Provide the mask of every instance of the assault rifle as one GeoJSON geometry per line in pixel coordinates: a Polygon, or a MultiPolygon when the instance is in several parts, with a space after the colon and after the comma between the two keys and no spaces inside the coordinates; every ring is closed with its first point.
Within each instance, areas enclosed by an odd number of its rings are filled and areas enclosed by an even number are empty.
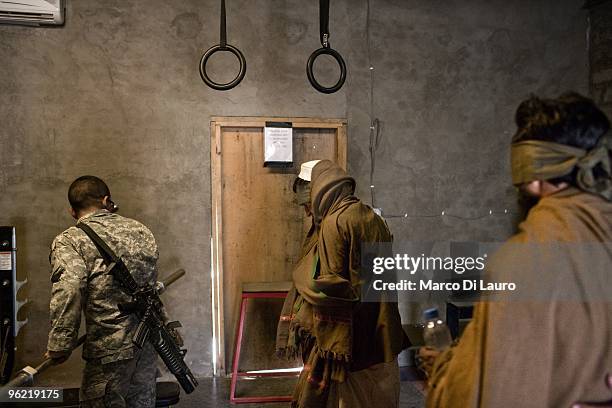
{"type": "MultiPolygon", "coordinates": [[[[187,349],[181,349],[182,341],[176,329],[182,326],[177,320],[164,325],[164,316],[163,305],[159,297],[159,291],[164,288],[147,284],[139,286],[125,265],[122,259],[116,255],[112,249],[85,223],[78,223],[77,226],[85,232],[93,242],[107,263],[107,269],[123,288],[126,293],[133,298],[130,302],[118,305],[120,310],[124,313],[134,313],[140,320],[139,324],[133,338],[133,343],[141,349],[147,341],[151,343],[169,370],[174,376],[187,394],[193,392],[198,383],[184,360],[187,349]]],[[[182,275],[173,278],[171,283],[182,275]]]]}

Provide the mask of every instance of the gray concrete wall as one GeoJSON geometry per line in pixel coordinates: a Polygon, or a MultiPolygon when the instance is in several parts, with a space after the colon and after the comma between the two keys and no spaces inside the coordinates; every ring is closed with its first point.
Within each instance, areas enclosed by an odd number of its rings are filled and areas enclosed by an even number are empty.
{"type": "MultiPolygon", "coordinates": [[[[388,0],[371,2],[370,57],[374,81],[374,116],[382,121],[382,138],[377,155],[374,181],[376,204],[386,214],[401,216],[388,221],[397,241],[502,240],[510,234],[517,218],[503,212],[516,212],[516,200],[509,173],[509,142],[514,131],[514,112],[519,103],[531,93],[553,96],[570,89],[588,94],[588,75],[586,41],[586,12],[579,1],[417,1],[388,0]],[[442,211],[459,217],[441,216],[442,211]]],[[[360,196],[369,198],[369,99],[370,76],[364,28],[366,7],[349,8],[352,41],[351,54],[351,84],[347,91],[350,144],[349,157],[352,172],[358,177],[360,196]]],[[[420,320],[420,310],[427,305],[410,305],[405,298],[401,309],[404,321],[420,320]]]]}
{"type": "MultiPolygon", "coordinates": [[[[228,1],[228,40],[244,51],[249,68],[243,84],[226,93],[210,90],[200,80],[196,66],[203,51],[218,40],[218,4],[216,0],[153,1],[121,0],[68,0],[67,26],[55,29],[0,26],[0,223],[17,226],[19,275],[30,280],[25,292],[32,301],[24,313],[31,320],[21,335],[18,365],[36,360],[44,352],[48,321],[48,246],[55,235],[73,223],[67,212],[66,189],[73,178],[89,172],[106,179],[123,214],[149,224],[160,244],[162,273],[183,266],[190,274],[166,295],[171,315],[184,323],[189,362],[198,376],[211,374],[210,263],[210,201],[209,118],[215,115],[320,116],[349,118],[349,168],[358,180],[360,194],[369,202],[369,67],[366,37],[366,1],[350,0],[332,2],[332,45],[344,55],[350,70],[344,90],[332,95],[317,94],[306,81],[305,60],[318,45],[318,1],[228,1]]],[[[514,197],[509,183],[507,159],[514,107],[531,92],[553,95],[566,89],[587,90],[585,17],[578,1],[491,1],[371,0],[371,59],[374,70],[374,115],[383,121],[383,135],[375,177],[377,204],[388,214],[432,215],[444,210],[467,217],[513,206],[514,197]]],[[[503,239],[511,232],[511,217],[495,216],[475,221],[446,218],[390,219],[396,239],[503,239]]],[[[73,356],[64,370],[54,369],[48,376],[54,383],[78,383],[80,360],[73,356]]],[[[231,59],[219,58],[210,69],[232,71],[231,59]]],[[[406,320],[414,319],[414,306],[403,310],[406,320]]]]}
{"type": "Polygon", "coordinates": [[[612,8],[612,1],[606,0],[592,1],[587,1],[587,6],[589,10],[589,57],[590,79],[590,89],[593,99],[602,107],[609,117],[612,116],[612,8]]]}

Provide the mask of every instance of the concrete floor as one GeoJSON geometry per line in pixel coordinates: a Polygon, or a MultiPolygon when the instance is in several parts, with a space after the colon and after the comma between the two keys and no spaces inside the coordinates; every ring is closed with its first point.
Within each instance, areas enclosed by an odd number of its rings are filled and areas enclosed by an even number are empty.
{"type": "MultiPolygon", "coordinates": [[[[288,408],[288,403],[247,404],[231,405],[229,399],[230,378],[212,378],[211,377],[198,379],[199,385],[193,393],[188,395],[181,391],[180,402],[172,407],[181,408],[223,408],[227,407],[242,408],[288,408]]],[[[241,380],[237,390],[237,396],[290,395],[297,378],[260,378],[252,380],[241,380]]],[[[422,382],[416,381],[402,381],[400,392],[400,408],[424,408],[424,396],[422,390],[422,382]]],[[[78,407],[78,388],[64,389],[64,402],[55,404],[43,403],[32,404],[28,403],[11,404],[5,403],[1,404],[2,407],[11,408],[48,408],[52,407],[73,408],[78,407]]]]}
{"type": "MultiPolygon", "coordinates": [[[[181,408],[223,408],[227,407],[248,408],[287,408],[289,403],[247,404],[231,405],[229,402],[229,389],[230,383],[229,379],[209,378],[204,378],[199,380],[199,385],[191,395],[182,394],[180,402],[176,407],[181,408]]],[[[238,396],[290,394],[295,380],[289,379],[279,379],[265,378],[251,381],[245,380],[241,381],[238,388],[238,396]]],[[[424,407],[424,397],[417,382],[405,381],[401,383],[400,400],[400,408],[419,408],[424,407]]]]}

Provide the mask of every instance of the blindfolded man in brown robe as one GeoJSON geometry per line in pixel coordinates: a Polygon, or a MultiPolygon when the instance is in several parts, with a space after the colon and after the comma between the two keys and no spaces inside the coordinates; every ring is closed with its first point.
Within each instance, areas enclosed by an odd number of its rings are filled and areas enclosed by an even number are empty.
{"type": "MultiPolygon", "coordinates": [[[[487,273],[494,278],[517,281],[517,286],[527,284],[522,293],[531,291],[531,296],[500,294],[495,300],[477,303],[473,320],[467,327],[457,346],[441,354],[432,363],[427,400],[427,407],[522,407],[570,407],[577,401],[606,401],[612,399],[612,393],[603,380],[612,369],[612,138],[608,119],[590,100],[574,93],[548,100],[533,97],[520,105],[516,114],[517,132],[511,145],[513,182],[522,193],[535,199],[536,204],[530,210],[518,233],[505,243],[487,266],[487,273]]],[[[426,358],[435,354],[422,349],[420,354],[426,358]]]]}
{"type": "Polygon", "coordinates": [[[323,408],[397,407],[399,399],[399,374],[396,357],[408,344],[401,323],[396,302],[361,302],[361,292],[364,276],[361,270],[361,250],[364,243],[392,242],[392,237],[384,220],[354,196],[355,181],[330,160],[306,162],[294,187],[299,202],[312,217],[312,226],[304,242],[301,257],[293,273],[294,287],[287,297],[279,322],[277,338],[277,350],[279,354],[291,358],[302,355],[304,367],[293,395],[292,407],[323,408]]]}

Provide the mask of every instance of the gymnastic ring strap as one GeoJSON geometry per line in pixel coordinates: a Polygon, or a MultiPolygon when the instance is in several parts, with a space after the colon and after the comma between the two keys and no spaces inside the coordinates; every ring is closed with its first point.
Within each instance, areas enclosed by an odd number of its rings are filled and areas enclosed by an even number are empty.
{"type": "Polygon", "coordinates": [[[218,45],[215,45],[208,49],[203,55],[200,61],[199,68],[200,75],[203,81],[210,87],[216,90],[228,90],[233,88],[241,82],[246,73],[246,61],[244,55],[237,48],[227,44],[226,19],[226,13],[225,0],[221,0],[220,25],[220,41],[218,45]],[[236,77],[231,81],[227,83],[218,83],[212,80],[208,75],[206,69],[206,65],[210,57],[215,53],[220,51],[228,51],[235,55],[238,59],[240,64],[240,68],[236,77]]]}
{"type": "Polygon", "coordinates": [[[323,47],[314,51],[309,58],[307,64],[307,73],[308,79],[311,84],[317,91],[328,94],[336,92],[341,89],[346,79],[346,65],[341,55],[335,50],[329,47],[323,47]],[[324,54],[332,56],[337,62],[340,68],[340,76],[336,84],[330,87],[325,87],[319,83],[317,81],[314,75],[313,70],[314,63],[317,57],[324,54]]]}
{"type": "Polygon", "coordinates": [[[330,4],[329,0],[320,0],[319,4],[320,30],[320,40],[322,47],[314,51],[310,56],[307,63],[307,74],[309,81],[314,88],[320,92],[330,94],[338,91],[344,84],[346,77],[346,65],[341,55],[335,50],[331,48],[329,41],[329,10],[330,4]],[[335,85],[331,87],[323,87],[316,79],[313,72],[314,63],[317,57],[324,54],[332,56],[337,62],[340,68],[340,77],[335,85]]]}
{"type": "Polygon", "coordinates": [[[322,46],[326,48],[329,46],[328,40],[329,38],[329,6],[330,8],[329,0],[320,0],[319,10],[320,18],[320,41],[322,46]]]}

